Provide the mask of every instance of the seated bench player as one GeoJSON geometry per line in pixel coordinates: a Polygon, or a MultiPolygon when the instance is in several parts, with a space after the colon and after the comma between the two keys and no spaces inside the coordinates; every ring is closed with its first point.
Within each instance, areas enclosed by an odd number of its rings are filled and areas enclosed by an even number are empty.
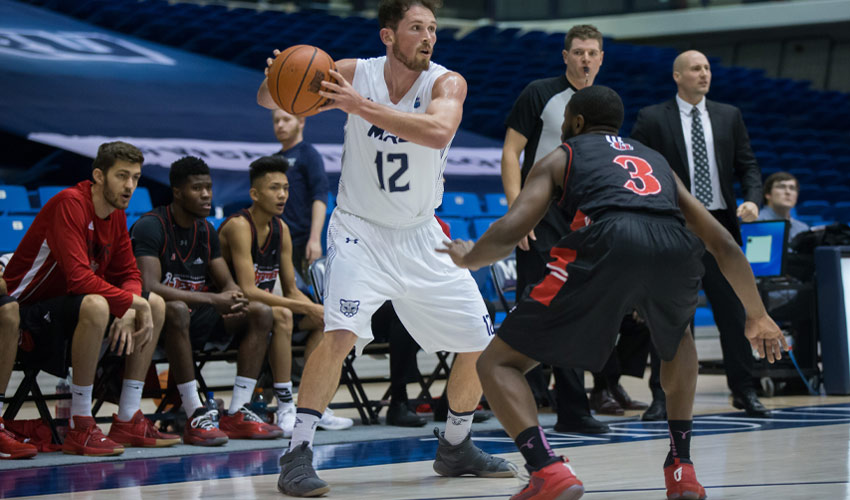
{"type": "Polygon", "coordinates": [[[66,376],[69,364],[73,367],[69,429],[62,445],[63,453],[94,456],[123,454],[124,446],[167,446],[179,443],[179,436],[159,432],[140,410],[143,384],[164,321],[165,305],[161,297],[153,293],[143,295],[140,274],[136,267],[128,234],[125,211],[141,177],[143,154],[132,144],[117,141],[100,145],[92,169],[92,181],[83,181],[55,195],[41,209],[5,269],[8,292],[20,304],[21,350],[25,361],[57,376],[66,376]],[[118,355],[127,356],[118,413],[114,416],[108,437],[102,434],[91,413],[93,382],[105,335],[109,341],[104,347],[118,355]]]}
{"type": "Polygon", "coordinates": [[[205,218],[211,212],[212,184],[208,166],[201,159],[187,156],[172,163],[169,177],[173,198],[172,204],[158,207],[141,217],[132,228],[133,247],[145,289],[159,293],[165,300],[165,331],[163,341],[169,362],[188,420],[184,434],[184,443],[205,446],[223,445],[229,439],[272,439],[282,436],[279,429],[262,421],[248,406],[265,356],[269,333],[273,326],[272,310],[262,303],[248,300],[233,281],[222,257],[217,233],[205,218]],[[220,418],[219,430],[213,423],[215,415],[201,404],[194,375],[193,350],[203,350],[208,346],[222,350],[238,345],[237,370],[230,407],[220,418]]]}
{"type": "MultiPolygon", "coordinates": [[[[269,350],[269,359],[274,380],[274,390],[278,403],[276,421],[286,437],[290,437],[295,423],[296,410],[292,395],[291,369],[292,363],[292,328],[310,331],[305,351],[305,358],[309,357],[321,339],[324,328],[324,309],[322,305],[314,303],[296,287],[294,266],[292,259],[293,246],[287,224],[280,218],[289,196],[289,184],[286,173],[289,164],[285,158],[275,155],[260,158],[251,163],[249,170],[251,206],[232,215],[222,223],[219,232],[223,256],[229,265],[235,279],[249,300],[261,302],[271,307],[275,318],[275,330],[269,350]],[[281,282],[282,296],[272,293],[278,276],[281,282]]],[[[353,419],[335,416],[328,407],[317,424],[320,429],[340,430],[353,426],[353,419]]]]}

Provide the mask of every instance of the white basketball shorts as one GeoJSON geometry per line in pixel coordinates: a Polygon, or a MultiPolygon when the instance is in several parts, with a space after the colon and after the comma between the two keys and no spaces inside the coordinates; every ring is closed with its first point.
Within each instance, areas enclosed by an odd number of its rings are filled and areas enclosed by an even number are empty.
{"type": "Polygon", "coordinates": [[[483,350],[489,343],[494,333],[492,323],[477,286],[469,271],[455,266],[448,255],[435,252],[448,240],[435,218],[412,228],[397,229],[380,226],[338,209],[332,213],[328,230],[328,253],[325,280],[324,313],[325,331],[348,330],[358,336],[357,353],[372,340],[371,316],[387,300],[392,300],[394,308],[403,324],[424,351],[474,352],[483,350]]]}

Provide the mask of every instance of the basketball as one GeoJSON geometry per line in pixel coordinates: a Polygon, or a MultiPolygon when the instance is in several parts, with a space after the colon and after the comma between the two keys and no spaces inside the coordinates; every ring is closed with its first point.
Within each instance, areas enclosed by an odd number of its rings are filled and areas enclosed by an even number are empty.
{"type": "Polygon", "coordinates": [[[297,45],[287,48],[278,55],[269,69],[267,81],[270,94],[275,103],[283,110],[293,115],[304,117],[314,114],[329,100],[318,94],[322,81],[335,81],[330,75],[329,70],[335,69],[334,61],[327,53],[316,47],[308,45],[297,45]]]}

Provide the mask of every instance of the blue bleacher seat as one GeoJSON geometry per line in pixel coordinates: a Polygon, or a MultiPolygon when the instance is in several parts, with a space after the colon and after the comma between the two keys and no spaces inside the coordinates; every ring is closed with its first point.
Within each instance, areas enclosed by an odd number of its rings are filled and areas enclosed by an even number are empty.
{"type": "Polygon", "coordinates": [[[796,210],[798,216],[817,216],[823,218],[827,217],[829,215],[831,208],[831,204],[825,200],[808,200],[797,205],[796,210]]]}
{"type": "Polygon", "coordinates": [[[836,203],[833,208],[831,213],[832,217],[831,218],[837,221],[845,223],[850,224],[850,201],[842,201],[836,203]]]}
{"type": "Polygon", "coordinates": [[[130,202],[126,211],[128,214],[141,215],[153,209],[150,196],[148,189],[144,187],[137,187],[131,198],[130,202]]]}
{"type": "Polygon", "coordinates": [[[28,229],[34,220],[34,216],[22,215],[9,215],[5,216],[0,216],[0,253],[14,252],[28,229]]]}
{"type": "Polygon", "coordinates": [[[484,217],[474,219],[473,224],[474,234],[475,238],[480,238],[484,233],[489,228],[491,224],[497,220],[497,218],[484,217]]]}
{"type": "Polygon", "coordinates": [[[821,187],[820,197],[834,204],[840,202],[850,201],[850,186],[842,185],[835,185],[831,186],[821,187]]]}
{"type": "Polygon", "coordinates": [[[453,239],[457,239],[468,240],[472,239],[469,230],[469,224],[467,220],[461,218],[449,217],[440,217],[444,222],[449,225],[451,237],[453,239]]]}
{"type": "Polygon", "coordinates": [[[40,186],[37,190],[39,198],[40,206],[43,207],[49,199],[61,191],[67,188],[69,186],[40,186]]]}
{"type": "Polygon", "coordinates": [[[443,196],[443,202],[439,211],[439,215],[466,217],[473,217],[482,214],[480,202],[476,194],[467,192],[446,192],[443,196]]]}
{"type": "Polygon", "coordinates": [[[500,216],[505,214],[508,210],[508,206],[506,198],[503,193],[487,193],[485,196],[485,202],[486,214],[494,216],[500,216]]]}
{"type": "MultiPolygon", "coordinates": [[[[217,230],[225,219],[226,218],[218,218],[213,216],[209,216],[208,218],[207,216],[207,221],[211,223],[213,227],[217,230]]],[[[129,217],[128,220],[129,222],[129,217]]]]}
{"type": "Polygon", "coordinates": [[[824,219],[820,216],[816,215],[812,216],[804,215],[799,215],[793,218],[795,218],[811,227],[828,224],[832,221],[824,219]]]}
{"type": "Polygon", "coordinates": [[[37,212],[37,209],[33,209],[30,204],[26,188],[22,186],[12,185],[2,185],[0,188],[0,214],[33,214],[37,212]]]}
{"type": "Polygon", "coordinates": [[[328,192],[328,196],[327,207],[326,213],[329,214],[333,211],[336,205],[336,197],[333,192],[328,192]]]}

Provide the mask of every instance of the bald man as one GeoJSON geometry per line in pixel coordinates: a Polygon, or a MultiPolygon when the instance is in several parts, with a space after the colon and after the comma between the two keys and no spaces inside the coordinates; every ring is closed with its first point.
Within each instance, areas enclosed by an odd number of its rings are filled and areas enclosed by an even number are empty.
{"type": "MultiPolygon", "coordinates": [[[[672,76],[678,88],[677,95],[668,101],[641,109],[630,136],[662,153],[686,187],[732,235],[740,245],[739,218],[745,222],[757,220],[762,195],[761,174],[752,150],[741,113],[738,108],[705,99],[711,85],[711,66],[705,55],[697,51],[685,51],[674,60],[672,76]],[[737,206],[733,185],[736,179],[740,182],[745,201],[737,206]]],[[[703,288],[711,305],[720,337],[728,385],[732,393],[734,407],[745,410],[748,416],[766,418],[771,414],[757,398],[753,378],[753,359],[744,336],[745,310],[709,252],[703,258],[705,269],[703,288]]],[[[657,410],[652,419],[663,419],[663,392],[653,387],[653,403],[648,411],[657,410]]]]}

